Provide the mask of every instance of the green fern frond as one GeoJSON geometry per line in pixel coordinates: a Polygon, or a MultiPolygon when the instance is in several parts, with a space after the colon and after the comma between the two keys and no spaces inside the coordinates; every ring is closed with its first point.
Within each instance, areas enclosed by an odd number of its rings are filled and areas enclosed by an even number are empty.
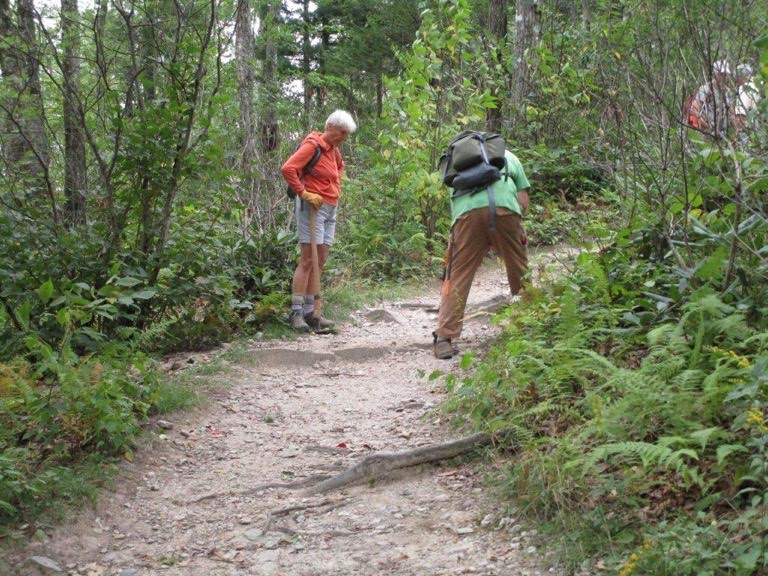
{"type": "Polygon", "coordinates": [[[643,467],[647,469],[655,468],[668,469],[673,469],[685,478],[693,479],[699,474],[687,464],[686,459],[698,460],[698,454],[690,448],[684,448],[676,450],[661,445],[644,442],[622,442],[618,443],[606,444],[593,449],[584,459],[584,465],[586,469],[593,469],[599,461],[608,459],[612,457],[619,457],[631,462],[639,460],[643,467]]]}
{"type": "Polygon", "coordinates": [[[684,319],[694,315],[698,315],[703,318],[708,319],[717,319],[733,313],[735,310],[732,306],[725,304],[716,294],[708,294],[687,303],[683,306],[683,317],[684,319]]]}
{"type": "Polygon", "coordinates": [[[713,334],[726,335],[729,341],[736,342],[740,342],[747,338],[751,335],[752,331],[747,324],[745,316],[740,313],[735,313],[713,321],[710,323],[713,334]]]}
{"type": "Polygon", "coordinates": [[[559,340],[566,341],[576,341],[581,340],[584,330],[584,328],[579,310],[579,299],[576,291],[572,289],[567,289],[559,300],[560,308],[559,322],[555,329],[555,333],[559,340]]]}
{"type": "Polygon", "coordinates": [[[720,426],[716,426],[696,431],[690,434],[690,438],[698,442],[702,450],[705,450],[708,443],[714,437],[716,438],[724,435],[728,435],[720,426]]]}
{"type": "Polygon", "coordinates": [[[654,328],[647,333],[647,340],[650,346],[654,347],[661,346],[665,346],[669,341],[671,336],[675,329],[674,324],[663,324],[655,328],[654,328]]]}
{"type": "Polygon", "coordinates": [[[706,377],[706,373],[704,371],[696,369],[687,369],[677,374],[672,383],[678,388],[682,390],[697,390],[701,388],[706,377]]]}

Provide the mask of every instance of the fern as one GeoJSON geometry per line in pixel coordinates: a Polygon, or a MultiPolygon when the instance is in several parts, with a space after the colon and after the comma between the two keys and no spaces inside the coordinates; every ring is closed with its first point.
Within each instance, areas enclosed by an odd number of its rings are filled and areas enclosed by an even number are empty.
{"type": "Polygon", "coordinates": [[[644,442],[621,442],[601,445],[595,448],[583,459],[583,466],[585,471],[594,469],[599,461],[606,460],[612,457],[618,457],[630,462],[640,462],[644,469],[672,469],[687,481],[700,485],[700,475],[696,469],[688,465],[686,459],[698,460],[698,453],[688,447],[675,450],[663,445],[644,442]]]}
{"type": "Polygon", "coordinates": [[[158,342],[163,340],[170,335],[169,331],[177,321],[177,318],[170,317],[152,323],[144,330],[139,333],[136,338],[136,343],[139,349],[144,350],[152,349],[158,342]]]}
{"type": "Polygon", "coordinates": [[[559,302],[560,308],[559,322],[555,329],[555,334],[559,340],[568,341],[578,346],[578,342],[583,339],[584,327],[579,309],[579,300],[576,291],[572,289],[567,289],[561,297],[559,302]]]}
{"type": "Polygon", "coordinates": [[[701,389],[706,376],[706,373],[702,370],[687,369],[682,371],[674,377],[673,382],[674,386],[681,390],[685,390],[692,391],[701,389]]]}

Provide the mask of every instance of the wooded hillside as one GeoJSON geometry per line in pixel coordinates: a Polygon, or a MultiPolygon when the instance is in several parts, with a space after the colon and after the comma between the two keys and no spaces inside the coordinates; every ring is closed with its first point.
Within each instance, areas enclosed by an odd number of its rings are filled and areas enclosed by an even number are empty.
{"type": "Polygon", "coordinates": [[[146,416],[186,402],[164,384],[153,359],[170,351],[199,349],[285,322],[297,251],[292,209],[279,168],[309,130],[318,130],[335,108],[352,112],[360,129],[342,145],[346,166],[337,239],[326,274],[335,285],[362,285],[438,276],[450,224],[449,194],[436,169],[449,138],[467,128],[500,133],[521,161],[532,184],[527,228],[532,244],[573,243],[586,249],[581,256],[502,315],[506,333],[485,359],[467,358],[468,378],[447,377],[457,415],[484,431],[515,429],[518,452],[499,481],[535,521],[561,537],[564,562],[572,568],[596,566],[617,574],[768,574],[768,5],[750,0],[516,0],[178,0],[0,1],[0,528],[8,534],[38,516],[51,494],[75,494],[78,467],[91,457],[127,456],[146,416]],[[727,68],[715,122],[692,125],[689,98],[727,68]],[[752,85],[755,107],[743,105],[744,86],[752,85]]]}

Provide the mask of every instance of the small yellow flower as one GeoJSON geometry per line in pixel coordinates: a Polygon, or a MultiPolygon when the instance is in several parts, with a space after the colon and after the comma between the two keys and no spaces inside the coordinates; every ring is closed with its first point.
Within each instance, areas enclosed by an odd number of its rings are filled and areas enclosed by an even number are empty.
{"type": "Polygon", "coordinates": [[[651,547],[651,542],[649,538],[645,538],[643,543],[638,552],[632,552],[626,562],[624,563],[619,571],[619,576],[630,576],[634,572],[641,557],[641,553],[651,547]]]}
{"type": "Polygon", "coordinates": [[[745,421],[747,425],[756,429],[762,432],[768,431],[768,426],[766,425],[765,418],[763,415],[761,410],[757,408],[752,408],[747,411],[745,421]]]}

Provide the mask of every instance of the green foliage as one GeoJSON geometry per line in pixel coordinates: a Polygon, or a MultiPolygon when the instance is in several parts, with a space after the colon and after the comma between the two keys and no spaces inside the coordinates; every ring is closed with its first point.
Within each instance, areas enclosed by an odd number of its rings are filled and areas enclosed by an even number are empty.
{"type": "Polygon", "coordinates": [[[446,232],[447,190],[440,185],[436,172],[439,157],[450,138],[465,128],[478,125],[483,120],[486,108],[492,105],[492,99],[477,78],[487,71],[487,65],[479,56],[482,50],[470,27],[471,6],[468,0],[439,1],[421,13],[422,23],[411,50],[400,54],[403,71],[400,77],[388,79],[387,86],[390,95],[385,106],[386,130],[381,133],[379,142],[383,149],[382,156],[395,178],[396,188],[401,199],[418,210],[415,217],[428,241],[446,232]]]}
{"type": "Polygon", "coordinates": [[[0,365],[0,463],[0,520],[3,527],[36,512],[68,477],[67,467],[82,461],[92,454],[107,456],[130,454],[140,423],[163,398],[156,375],[147,359],[137,355],[122,357],[114,355],[100,358],[80,358],[67,348],[57,351],[33,336],[27,336],[26,344],[31,362],[20,360],[0,365]]]}
{"type": "Polygon", "coordinates": [[[569,530],[574,552],[605,555],[604,539],[614,541],[613,551],[606,559],[620,569],[633,549],[641,546],[645,537],[654,543],[653,552],[644,549],[633,562],[654,575],[674,566],[655,551],[662,548],[691,570],[677,573],[695,574],[694,566],[705,560],[721,570],[731,565],[733,573],[746,574],[735,566],[764,566],[765,558],[753,555],[762,538],[753,521],[768,510],[768,461],[766,457],[768,398],[768,338],[748,322],[744,313],[703,288],[688,297],[675,318],[648,329],[628,320],[622,309],[630,292],[615,290],[616,285],[634,281],[631,267],[627,277],[613,276],[610,284],[596,257],[581,257],[573,282],[548,292],[531,291],[529,299],[505,314],[506,335],[502,341],[454,393],[451,406],[467,414],[477,426],[491,430],[513,430],[521,448],[503,483],[523,508],[556,531],[569,530]],[[685,511],[692,506],[719,528],[700,524],[685,511]],[[700,528],[707,532],[694,549],[683,545],[700,528]]]}
{"type": "MultiPolygon", "coordinates": [[[[429,254],[436,250],[437,240],[428,241],[418,221],[418,216],[414,203],[403,201],[403,194],[415,194],[414,185],[404,181],[402,187],[398,186],[393,166],[381,166],[350,182],[346,188],[346,213],[342,215],[345,224],[341,232],[339,246],[335,245],[328,272],[338,278],[354,279],[361,277],[377,281],[421,276],[431,262],[429,254]]],[[[447,199],[443,199],[443,205],[447,213],[447,199]]],[[[441,228],[446,227],[444,218],[441,222],[441,228]]]]}

